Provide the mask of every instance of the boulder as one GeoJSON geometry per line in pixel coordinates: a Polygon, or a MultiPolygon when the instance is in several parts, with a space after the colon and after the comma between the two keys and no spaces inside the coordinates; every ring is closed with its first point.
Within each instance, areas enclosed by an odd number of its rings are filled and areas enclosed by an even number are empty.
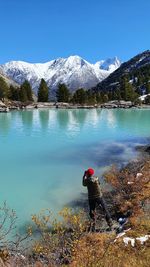
{"type": "Polygon", "coordinates": [[[1,108],[5,107],[6,109],[6,105],[0,100],[0,107],[3,107],[1,108]]]}

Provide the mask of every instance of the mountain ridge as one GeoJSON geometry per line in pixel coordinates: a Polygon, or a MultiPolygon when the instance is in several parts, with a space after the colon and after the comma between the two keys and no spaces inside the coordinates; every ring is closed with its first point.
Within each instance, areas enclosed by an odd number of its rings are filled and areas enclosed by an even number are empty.
{"type": "Polygon", "coordinates": [[[126,77],[129,83],[130,82],[135,88],[136,89],[140,89],[140,87],[144,87],[146,83],[150,83],[150,50],[147,50],[143,52],[138,54],[127,61],[121,64],[119,68],[118,68],[102,81],[92,88],[91,89],[95,91],[109,91],[118,89],[122,78],[126,77]]]}
{"type": "Polygon", "coordinates": [[[116,57],[110,59],[102,60],[93,64],[76,55],[75,56],[71,56],[67,58],[59,58],[43,63],[30,63],[23,61],[11,61],[4,64],[0,65],[0,69],[2,69],[3,73],[15,81],[20,84],[24,82],[24,80],[28,80],[32,86],[35,93],[37,93],[38,87],[41,79],[43,78],[47,82],[48,86],[52,91],[56,91],[57,87],[59,83],[64,83],[67,85],[71,92],[73,92],[77,89],[82,88],[88,89],[96,85],[101,81],[107,77],[116,69],[121,65],[121,61],[116,57]]]}

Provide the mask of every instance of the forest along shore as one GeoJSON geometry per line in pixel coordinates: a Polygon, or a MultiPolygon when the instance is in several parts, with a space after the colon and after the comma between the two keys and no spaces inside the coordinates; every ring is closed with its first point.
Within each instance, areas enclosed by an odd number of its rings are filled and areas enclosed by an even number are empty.
{"type": "Polygon", "coordinates": [[[100,104],[89,105],[83,104],[77,104],[61,102],[26,102],[26,103],[18,101],[3,101],[5,102],[0,101],[0,112],[8,112],[12,110],[26,110],[42,108],[49,108],[68,109],[84,109],[103,108],[111,109],[114,108],[121,108],[125,109],[132,108],[150,108],[150,105],[135,105],[130,101],[125,101],[121,100],[123,101],[110,101],[106,103],[100,104]]]}

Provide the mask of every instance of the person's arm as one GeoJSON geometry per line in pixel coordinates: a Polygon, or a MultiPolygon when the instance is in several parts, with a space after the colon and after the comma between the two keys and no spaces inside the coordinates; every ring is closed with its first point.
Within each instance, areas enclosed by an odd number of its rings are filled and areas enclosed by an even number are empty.
{"type": "Polygon", "coordinates": [[[99,186],[101,198],[103,195],[102,188],[99,177],[97,177],[99,186]]]}
{"type": "Polygon", "coordinates": [[[86,171],[85,171],[83,176],[82,183],[83,186],[87,186],[87,180],[86,171]]]}

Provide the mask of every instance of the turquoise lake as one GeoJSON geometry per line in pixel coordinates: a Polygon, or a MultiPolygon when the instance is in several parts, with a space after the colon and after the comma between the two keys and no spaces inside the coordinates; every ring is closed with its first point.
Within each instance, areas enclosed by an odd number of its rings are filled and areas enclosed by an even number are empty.
{"type": "Polygon", "coordinates": [[[64,205],[68,205],[73,201],[81,198],[82,192],[86,192],[81,183],[84,170],[92,166],[96,171],[96,175],[100,176],[107,167],[115,163],[120,164],[124,164],[138,155],[134,147],[140,144],[145,144],[149,142],[150,134],[150,109],[130,109],[126,110],[112,109],[73,110],[41,109],[42,110],[16,111],[5,113],[0,113],[0,199],[1,205],[6,199],[8,206],[16,210],[18,217],[18,225],[21,229],[29,222],[32,214],[38,213],[42,208],[50,208],[52,211],[61,209],[64,205]]]}

